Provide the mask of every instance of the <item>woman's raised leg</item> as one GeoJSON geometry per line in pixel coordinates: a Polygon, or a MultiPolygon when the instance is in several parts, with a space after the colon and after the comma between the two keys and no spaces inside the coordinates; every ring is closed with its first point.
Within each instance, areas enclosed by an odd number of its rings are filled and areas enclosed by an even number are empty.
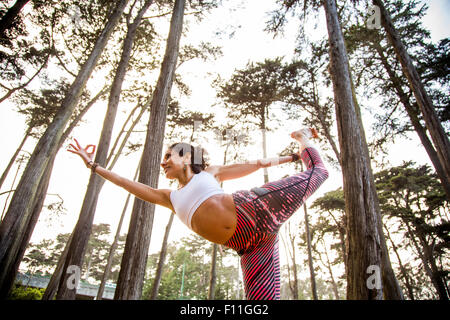
{"type": "Polygon", "coordinates": [[[307,198],[313,194],[328,177],[328,172],[324,165],[318,152],[310,143],[308,133],[312,135],[311,131],[307,131],[305,129],[294,132],[292,136],[300,143],[300,158],[306,166],[306,170],[297,174],[272,182],[265,184],[256,190],[256,193],[260,195],[258,199],[259,205],[265,207],[264,210],[270,213],[264,217],[260,217],[263,229],[267,232],[277,232],[282,224],[295,212],[300,208],[307,198]]]}

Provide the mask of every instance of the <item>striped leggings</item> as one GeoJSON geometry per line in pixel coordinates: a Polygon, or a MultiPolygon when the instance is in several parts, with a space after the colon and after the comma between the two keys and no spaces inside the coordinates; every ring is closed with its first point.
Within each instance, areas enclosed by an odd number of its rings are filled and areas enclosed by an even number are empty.
{"type": "Polygon", "coordinates": [[[224,245],[237,251],[240,256],[244,282],[245,295],[248,300],[280,300],[280,273],[278,239],[278,232],[282,224],[295,212],[299,209],[304,202],[328,177],[328,173],[316,149],[312,148],[305,148],[301,154],[301,159],[307,167],[306,171],[264,185],[259,188],[254,188],[249,191],[243,190],[233,193],[233,198],[236,206],[237,224],[235,233],[224,245]]]}

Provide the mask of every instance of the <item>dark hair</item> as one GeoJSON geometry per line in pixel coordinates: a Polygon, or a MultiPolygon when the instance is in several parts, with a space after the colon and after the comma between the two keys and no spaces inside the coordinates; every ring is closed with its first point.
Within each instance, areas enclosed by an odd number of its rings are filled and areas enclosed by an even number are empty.
{"type": "Polygon", "coordinates": [[[207,162],[207,154],[206,150],[199,146],[195,147],[187,143],[182,142],[180,143],[174,143],[168,148],[179,153],[177,154],[181,157],[187,153],[191,153],[191,161],[190,166],[193,172],[197,174],[204,170],[209,164],[207,162]]]}

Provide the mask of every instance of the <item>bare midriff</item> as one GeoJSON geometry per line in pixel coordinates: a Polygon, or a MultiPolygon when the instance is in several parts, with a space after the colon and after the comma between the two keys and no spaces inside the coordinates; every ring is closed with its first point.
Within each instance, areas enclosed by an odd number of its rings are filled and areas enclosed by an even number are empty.
{"type": "Polygon", "coordinates": [[[217,194],[209,198],[199,206],[193,215],[191,222],[192,230],[204,238],[215,243],[222,244],[226,243],[232,236],[235,230],[237,221],[234,201],[232,195],[228,194],[217,194]]]}

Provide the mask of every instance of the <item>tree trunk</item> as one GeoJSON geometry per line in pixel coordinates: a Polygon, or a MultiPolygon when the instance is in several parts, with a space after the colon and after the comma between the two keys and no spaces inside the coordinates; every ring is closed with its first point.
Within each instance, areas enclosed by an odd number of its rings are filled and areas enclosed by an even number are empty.
{"type": "MultiPolygon", "coordinates": [[[[151,105],[150,116],[140,169],[139,182],[143,183],[155,188],[157,187],[159,175],[159,169],[163,144],[167,109],[177,61],[182,30],[185,4],[185,0],[176,0],[171,21],[165,56],[162,63],[161,72],[156,86],[151,105]]],[[[142,294],[142,288],[151,235],[154,211],[154,204],[147,203],[139,199],[135,199],[128,233],[114,299],[140,299],[142,294]]]]}
{"type": "MultiPolygon", "coordinates": [[[[38,205],[36,205],[32,215],[36,222],[34,224],[27,226],[31,233],[39,217],[46,195],[48,189],[48,185],[50,180],[54,162],[54,159],[51,159],[41,180],[36,197],[38,205]]],[[[66,247],[58,261],[58,264],[43,295],[42,300],[51,300],[56,293],[57,285],[59,281],[70,241],[72,238],[72,234],[66,247]]],[[[62,136],[58,149],[60,149],[65,141],[79,122],[87,112],[103,94],[108,90],[106,86],[100,90],[96,96],[88,103],[71,123],[62,136]]],[[[18,256],[17,259],[20,263],[21,259],[22,261],[23,253],[22,256],[18,256]]],[[[25,250],[27,243],[24,243],[25,250]]]]}
{"type": "Polygon", "coordinates": [[[53,299],[56,294],[60,278],[61,278],[64,265],[70,245],[72,238],[72,234],[71,234],[69,239],[64,249],[64,250],[59,258],[58,263],[53,273],[42,297],[42,300],[53,300],[53,299]]]}
{"type": "Polygon", "coordinates": [[[163,241],[161,248],[158,264],[155,276],[154,282],[153,282],[151,294],[149,298],[151,300],[156,300],[157,298],[158,293],[164,265],[165,260],[167,253],[167,248],[168,238],[173,221],[175,214],[172,212],[165,230],[163,241]]]}
{"type": "MultiPolygon", "coordinates": [[[[110,154],[106,162],[108,165],[108,170],[112,170],[118,160],[120,155],[125,147],[134,129],[138,123],[139,123],[140,119],[145,112],[149,106],[151,101],[149,98],[149,101],[143,106],[141,106],[141,110],[136,118],[132,123],[126,133],[117,151],[115,150],[116,146],[115,146],[111,149],[110,154]],[[116,152],[115,154],[113,153],[116,152]]],[[[120,133],[116,139],[115,144],[116,145],[120,139],[121,134],[120,133]]]]}
{"type": "MultiPolygon", "coordinates": [[[[314,270],[312,253],[311,234],[310,235],[309,221],[306,204],[303,205],[304,209],[305,231],[306,238],[307,242],[308,262],[310,273],[310,279],[312,296],[313,300],[318,300],[317,289],[314,270]]],[[[301,162],[301,169],[303,172],[303,165],[301,162]]],[[[292,250],[295,250],[294,246],[292,250]]]]}
{"type": "MultiPolygon", "coordinates": [[[[210,277],[208,293],[208,298],[209,300],[213,300],[215,296],[215,290],[217,278],[216,275],[217,253],[218,245],[214,243],[213,246],[211,261],[210,277]]],[[[227,164],[227,156],[230,144],[231,143],[227,143],[224,154],[223,162],[223,166],[227,164]]],[[[223,183],[222,181],[220,185],[222,189],[223,187],[223,183]]]]}
{"type": "MultiPolygon", "coordinates": [[[[11,287],[12,285],[17,273],[17,271],[22,260],[27,246],[40,215],[46,196],[56,155],[56,154],[50,160],[40,181],[37,193],[35,198],[36,200],[31,217],[26,230],[26,234],[16,258],[14,269],[10,273],[8,277],[8,281],[12,281],[10,285],[11,287]]],[[[70,124],[62,136],[58,149],[60,149],[67,138],[85,114],[105,91],[104,87],[86,106],[70,124]]],[[[46,291],[52,291],[48,284],[46,291]]],[[[65,260],[66,251],[62,254],[65,260]]],[[[55,290],[56,288],[56,282],[55,284],[55,290]]]]}
{"type": "Polygon", "coordinates": [[[381,212],[373,174],[370,164],[371,159],[368,146],[366,140],[364,127],[363,125],[361,111],[356,97],[356,93],[351,75],[351,69],[348,65],[353,99],[357,116],[359,123],[359,128],[361,137],[362,149],[364,153],[364,156],[368,164],[369,183],[372,194],[373,203],[378,219],[377,227],[380,238],[382,266],[381,264],[382,271],[383,291],[384,298],[388,300],[403,300],[404,298],[402,290],[397,280],[390,261],[389,255],[383,231],[381,212]]]}
{"type": "Polygon", "coordinates": [[[416,230],[416,233],[422,246],[423,250],[423,255],[425,259],[426,263],[428,263],[430,272],[431,279],[437,290],[440,300],[448,300],[447,292],[445,284],[445,279],[442,278],[441,273],[437,267],[435,260],[433,256],[433,249],[431,245],[427,242],[425,233],[422,226],[413,220],[413,224],[416,230]]]}
{"type": "Polygon", "coordinates": [[[304,205],[305,228],[306,237],[307,241],[308,261],[309,268],[310,272],[310,279],[312,296],[313,300],[318,300],[317,290],[316,285],[314,268],[313,263],[312,253],[311,246],[311,237],[309,227],[309,222],[306,205],[304,205]]]}
{"type": "Polygon", "coordinates": [[[13,165],[16,158],[20,151],[22,150],[23,146],[25,143],[31,132],[32,128],[30,127],[29,127],[28,128],[24,136],[24,137],[15,152],[3,173],[0,179],[0,188],[5,180],[9,172],[9,171],[13,165]]]}
{"type": "Polygon", "coordinates": [[[126,132],[126,134],[123,140],[122,141],[122,145],[119,147],[122,148],[122,146],[128,139],[135,126],[142,116],[145,111],[146,107],[148,107],[150,103],[146,102],[148,103],[144,106],[143,106],[139,103],[137,104],[129,114],[116,138],[115,142],[111,148],[110,153],[106,161],[106,163],[110,164],[110,165],[114,164],[118,154],[121,152],[117,152],[116,149],[121,138],[122,134],[126,132]],[[132,117],[134,114],[140,108],[140,112],[138,116],[132,123],[129,130],[125,132],[125,129],[129,121],[131,121],[132,117]],[[113,158],[114,156],[114,160],[112,160],[113,158]]]}
{"type": "Polygon", "coordinates": [[[412,106],[407,95],[403,90],[401,84],[401,80],[396,75],[394,71],[388,62],[382,48],[379,43],[376,42],[372,44],[378,55],[388,75],[393,87],[395,90],[409,117],[412,124],[434,167],[449,200],[450,198],[450,183],[441,164],[437,153],[428,137],[424,128],[423,128],[417,115],[416,108],[412,106]]]}
{"type": "MultiPolygon", "coordinates": [[[[267,151],[266,132],[266,120],[267,120],[265,115],[266,111],[266,107],[262,105],[261,110],[261,121],[262,139],[262,143],[263,159],[267,158],[267,151]]],[[[267,168],[263,168],[264,180],[264,184],[267,184],[269,181],[268,172],[267,168]]]]}
{"type": "Polygon", "coordinates": [[[210,278],[208,294],[208,300],[214,300],[215,296],[216,280],[217,276],[216,275],[217,255],[218,244],[214,243],[212,245],[212,257],[210,273],[210,278]]]}
{"type": "Polygon", "coordinates": [[[346,268],[347,270],[346,264],[347,260],[346,255],[347,252],[346,247],[346,243],[345,239],[346,233],[346,229],[345,222],[346,218],[344,215],[342,222],[337,220],[331,212],[332,211],[328,211],[328,213],[332,218],[335,222],[338,230],[340,242],[340,246],[342,254],[345,272],[346,275],[346,268]]]}
{"type": "Polygon", "coordinates": [[[410,278],[407,271],[402,262],[401,259],[400,255],[395,244],[390,235],[389,230],[384,224],[383,224],[387,237],[391,243],[393,249],[398,261],[400,267],[400,271],[402,275],[405,282],[405,285],[407,289],[410,300],[414,300],[414,295],[412,286],[410,282],[410,278]]]}
{"type": "Polygon", "coordinates": [[[0,37],[3,37],[6,30],[11,27],[15,19],[22,9],[29,1],[30,0],[17,0],[14,5],[10,8],[8,10],[1,19],[0,22],[0,37]]]}
{"type": "Polygon", "coordinates": [[[299,290],[298,283],[298,273],[296,261],[295,250],[296,246],[295,245],[295,236],[293,236],[290,234],[289,236],[291,244],[292,249],[293,248],[292,252],[292,256],[293,272],[294,283],[293,286],[293,298],[296,300],[300,299],[299,298],[298,294],[299,290]]]}
{"type": "Polygon", "coordinates": [[[402,66],[403,72],[407,78],[412,91],[421,110],[427,128],[429,132],[435,147],[440,161],[445,173],[447,181],[450,181],[450,142],[444,129],[436,113],[434,106],[423,85],[415,67],[412,62],[391,20],[390,16],[381,0],[373,0],[373,3],[380,8],[381,18],[381,22],[387,34],[387,36],[396,53],[398,59],[402,66]]]}
{"type": "Polygon", "coordinates": [[[416,240],[415,235],[409,224],[409,218],[402,216],[402,219],[407,229],[409,236],[415,247],[418,255],[421,260],[426,273],[429,277],[438,295],[440,296],[440,287],[439,283],[437,283],[432,270],[430,267],[425,251],[425,249],[420,247],[416,240]]]}
{"type": "MultiPolygon", "coordinates": [[[[41,212],[46,196],[56,155],[55,153],[49,161],[44,173],[39,182],[39,185],[35,197],[35,201],[29,222],[28,222],[26,227],[23,241],[17,254],[12,268],[8,272],[7,279],[5,282],[5,290],[11,287],[16,277],[19,266],[23,258],[25,251],[41,212]]],[[[75,127],[85,114],[105,91],[104,87],[86,106],[71,123],[63,134],[57,150],[61,148],[63,143],[67,138],[75,127]]]]}
{"type": "MultiPolygon", "coordinates": [[[[116,251],[120,235],[120,232],[122,228],[124,218],[128,207],[129,201],[131,197],[131,194],[128,194],[120,217],[116,233],[112,244],[109,251],[107,262],[99,287],[96,298],[96,300],[102,300],[105,286],[108,279],[110,273],[115,252],[116,251]]],[[[135,181],[138,175],[139,164],[133,179],[135,181]]]]}
{"type": "Polygon", "coordinates": [[[128,194],[122,212],[114,239],[109,251],[107,262],[99,287],[96,298],[96,300],[102,300],[105,286],[108,279],[110,273],[115,252],[117,248],[118,242],[120,236],[120,232],[123,222],[124,217],[131,197],[131,194],[128,194]]]}
{"type": "MultiPolygon", "coordinates": [[[[168,239],[173,221],[175,214],[172,212],[165,230],[163,241],[161,247],[159,259],[157,268],[150,295],[149,300],[156,300],[158,293],[163,271],[165,259],[167,254],[167,249],[168,239]]],[[[195,131],[195,123],[191,131],[190,142],[191,143],[193,142],[193,138],[195,131]]]]}
{"type": "Polygon", "coordinates": [[[47,192],[48,187],[53,166],[53,160],[46,169],[43,179],[41,179],[39,186],[39,195],[33,209],[33,213],[28,221],[26,230],[21,244],[18,251],[17,256],[14,261],[8,273],[3,286],[2,287],[2,294],[8,295],[9,292],[13,286],[19,267],[34,229],[39,217],[39,213],[40,213],[45,200],[46,190],[47,192]]]}
{"type": "Polygon", "coordinates": [[[319,104],[319,100],[318,93],[316,89],[317,88],[314,74],[311,71],[310,76],[311,74],[311,80],[313,87],[313,101],[312,106],[318,119],[324,133],[324,134],[332,148],[333,151],[339,163],[341,163],[339,150],[330,132],[330,128],[328,124],[326,122],[325,116],[322,111],[321,107],[319,104]]]}
{"type": "Polygon", "coordinates": [[[383,295],[382,288],[378,280],[382,264],[380,237],[378,230],[379,214],[376,210],[373,185],[370,180],[370,164],[365,156],[358,118],[356,112],[352,94],[347,54],[334,0],[323,0],[329,37],[330,55],[330,73],[332,78],[342,163],[344,194],[346,205],[348,254],[347,255],[347,299],[382,299],[383,295]],[[367,276],[370,271],[376,273],[370,275],[371,279],[367,276]]]}
{"type": "Polygon", "coordinates": [[[84,280],[87,281],[88,281],[90,273],[91,263],[93,251],[93,248],[92,251],[88,253],[88,257],[86,271],[85,270],[84,280]]]}
{"type": "Polygon", "coordinates": [[[327,248],[322,237],[322,244],[325,250],[326,262],[326,266],[329,272],[332,286],[334,295],[336,300],[340,300],[337,283],[336,283],[332,269],[331,264],[329,257],[327,248]]]}
{"type": "Polygon", "coordinates": [[[0,287],[3,289],[7,275],[6,270],[10,270],[22,242],[28,222],[34,206],[36,194],[40,179],[43,175],[50,158],[57,152],[60,140],[65,127],[71,116],[82,92],[106,44],[126,5],[128,0],[121,0],[113,11],[105,27],[99,36],[90,55],[84,64],[65,97],[59,110],[54,119],[38,142],[36,146],[13,196],[6,215],[0,226],[0,287]]]}
{"type": "Polygon", "coordinates": [[[15,190],[13,189],[16,181],[17,177],[19,174],[21,167],[22,161],[25,161],[25,159],[23,156],[20,160],[19,158],[19,165],[18,165],[9,191],[4,192],[0,193],[3,194],[7,193],[8,194],[4,202],[4,204],[0,219],[0,221],[3,220],[6,208],[7,208],[9,197],[13,194],[15,190]]]}
{"type": "MultiPolygon", "coordinates": [[[[66,272],[67,268],[72,265],[82,267],[83,263],[84,255],[91,231],[97,204],[100,192],[104,184],[105,180],[96,174],[91,174],[78,221],[74,230],[73,240],[68,252],[63,272],[63,276],[60,281],[57,297],[57,299],[75,299],[76,293],[76,288],[70,289],[65,285],[68,279],[71,275],[66,272]]],[[[128,30],[123,45],[121,57],[111,88],[106,115],[104,121],[95,159],[95,161],[105,168],[113,129],[117,112],[122,86],[127,70],[137,29],[141,22],[143,14],[146,12],[152,1],[150,0],[145,3],[138,13],[132,24],[128,25],[128,30]]]]}

